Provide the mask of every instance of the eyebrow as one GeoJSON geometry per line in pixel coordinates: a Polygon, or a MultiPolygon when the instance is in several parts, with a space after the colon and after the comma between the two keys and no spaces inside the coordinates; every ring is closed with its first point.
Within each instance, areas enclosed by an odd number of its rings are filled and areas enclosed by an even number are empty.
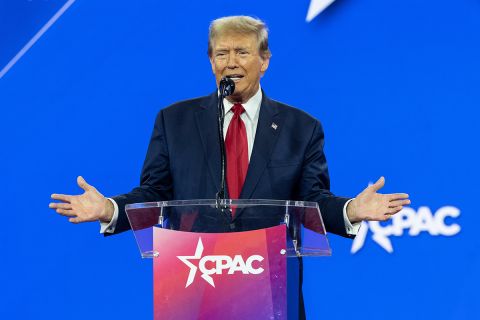
{"type": "MultiPolygon", "coordinates": [[[[250,50],[248,47],[245,47],[241,46],[243,47],[237,46],[239,47],[233,47],[234,51],[247,50],[247,51],[250,50]]],[[[218,52],[219,51],[230,51],[230,49],[225,47],[221,47],[219,48],[213,49],[218,52]]]]}

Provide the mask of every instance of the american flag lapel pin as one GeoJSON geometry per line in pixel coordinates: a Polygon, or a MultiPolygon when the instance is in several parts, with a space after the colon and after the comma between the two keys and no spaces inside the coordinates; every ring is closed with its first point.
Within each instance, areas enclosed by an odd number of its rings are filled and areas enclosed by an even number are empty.
{"type": "Polygon", "coordinates": [[[278,127],[278,125],[277,124],[273,122],[271,125],[271,126],[275,131],[278,127]]]}

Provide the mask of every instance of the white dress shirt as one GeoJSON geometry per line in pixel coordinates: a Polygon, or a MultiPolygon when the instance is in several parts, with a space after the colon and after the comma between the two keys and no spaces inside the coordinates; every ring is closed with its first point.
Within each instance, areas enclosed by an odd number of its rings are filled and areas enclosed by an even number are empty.
{"type": "MultiPolygon", "coordinates": [[[[262,92],[260,86],[255,95],[242,105],[246,111],[240,116],[245,125],[248,144],[248,155],[249,161],[251,156],[253,148],[254,140],[258,122],[259,114],[262,98],[262,92]]],[[[118,206],[114,200],[110,198],[107,198],[114,204],[114,212],[113,217],[110,223],[100,222],[101,226],[100,233],[112,233],[114,232],[119,212],[118,206]]],[[[224,98],[225,115],[223,136],[226,137],[227,131],[234,114],[232,110],[233,103],[224,98]]],[[[360,227],[361,223],[351,224],[347,216],[346,209],[351,200],[347,201],[343,209],[343,216],[347,234],[356,235],[360,227]]]]}

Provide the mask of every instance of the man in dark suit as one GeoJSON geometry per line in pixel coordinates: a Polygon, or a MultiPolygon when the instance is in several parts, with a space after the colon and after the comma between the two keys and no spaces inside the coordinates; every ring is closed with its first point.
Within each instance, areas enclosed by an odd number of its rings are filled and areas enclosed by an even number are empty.
{"type": "MultiPolygon", "coordinates": [[[[383,177],[353,199],[337,197],[330,192],[327,164],[323,150],[324,138],[323,130],[319,121],[299,110],[268,98],[260,87],[260,79],[268,68],[271,55],[269,50],[267,28],[262,21],[250,17],[239,16],[216,19],[210,26],[208,54],[218,86],[222,77],[229,76],[235,83],[235,92],[225,100],[225,130],[224,135],[227,152],[227,181],[230,198],[253,199],[274,199],[315,201],[319,204],[327,231],[344,236],[354,237],[362,220],[386,220],[409,203],[407,194],[380,194],[376,192],[385,184],[383,177]]],[[[142,172],[140,186],[126,194],[111,198],[106,198],[79,176],[78,184],[86,193],[76,196],[53,194],[52,198],[63,202],[49,205],[74,223],[99,220],[102,224],[102,233],[116,233],[128,230],[129,226],[124,209],[126,204],[133,203],[179,199],[214,199],[220,184],[220,156],[218,139],[217,114],[218,92],[208,96],[180,102],[160,111],[157,117],[142,172]]]]}

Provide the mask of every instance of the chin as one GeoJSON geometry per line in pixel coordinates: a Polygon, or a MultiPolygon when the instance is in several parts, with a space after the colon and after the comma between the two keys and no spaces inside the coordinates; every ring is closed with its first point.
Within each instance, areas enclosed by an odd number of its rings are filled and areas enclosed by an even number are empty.
{"type": "Polygon", "coordinates": [[[237,90],[237,88],[235,88],[234,93],[230,96],[235,97],[242,97],[244,94],[244,92],[240,90],[237,90]]]}
{"type": "Polygon", "coordinates": [[[235,102],[243,102],[242,96],[237,94],[232,94],[230,97],[231,100],[235,102]]]}

